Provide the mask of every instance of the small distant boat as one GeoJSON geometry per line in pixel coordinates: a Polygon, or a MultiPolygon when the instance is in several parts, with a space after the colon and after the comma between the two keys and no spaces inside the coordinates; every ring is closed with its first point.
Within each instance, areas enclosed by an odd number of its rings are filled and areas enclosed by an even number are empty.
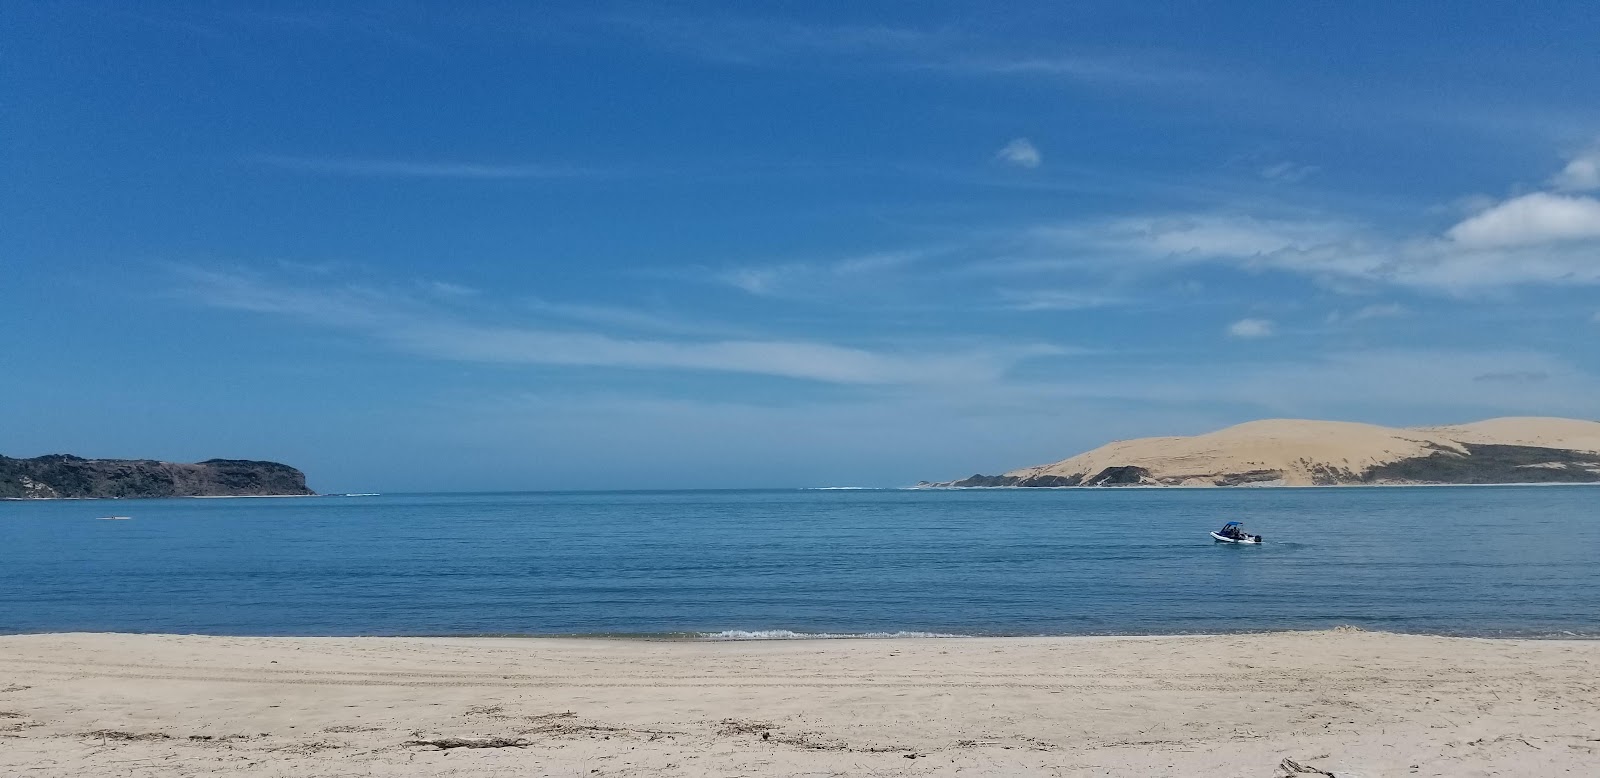
{"type": "Polygon", "coordinates": [[[1240,522],[1228,522],[1219,530],[1210,532],[1211,537],[1220,542],[1238,544],[1260,544],[1263,540],[1262,536],[1245,533],[1240,522]]]}
{"type": "Polygon", "coordinates": [[[97,520],[128,520],[132,518],[129,516],[105,516],[101,517],[97,517],[97,520]]]}

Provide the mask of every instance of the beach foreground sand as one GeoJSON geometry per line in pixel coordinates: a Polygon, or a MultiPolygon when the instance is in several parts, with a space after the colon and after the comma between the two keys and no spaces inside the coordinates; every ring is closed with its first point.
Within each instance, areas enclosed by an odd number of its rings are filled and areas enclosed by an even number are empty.
{"type": "Polygon", "coordinates": [[[1600,641],[1487,640],[1333,631],[1206,637],[839,640],[704,643],[551,639],[257,638],[67,634],[0,637],[0,775],[512,776],[715,775],[1287,775],[1293,764],[1341,776],[1600,775],[1600,641]]]}

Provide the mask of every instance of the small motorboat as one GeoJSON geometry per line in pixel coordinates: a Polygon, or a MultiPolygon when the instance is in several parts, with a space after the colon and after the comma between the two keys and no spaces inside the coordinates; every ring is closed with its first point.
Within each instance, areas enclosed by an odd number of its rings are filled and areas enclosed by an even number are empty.
{"type": "Polygon", "coordinates": [[[1245,533],[1242,529],[1240,522],[1228,522],[1219,530],[1210,532],[1211,537],[1219,542],[1239,544],[1260,544],[1263,540],[1262,536],[1245,533]]]}

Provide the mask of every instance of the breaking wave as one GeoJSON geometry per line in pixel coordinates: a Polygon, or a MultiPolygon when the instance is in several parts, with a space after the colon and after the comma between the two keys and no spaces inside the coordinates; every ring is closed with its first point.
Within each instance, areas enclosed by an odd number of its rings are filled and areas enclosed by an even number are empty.
{"type": "Polygon", "coordinates": [[[719,632],[709,633],[700,633],[701,639],[734,641],[739,640],[793,640],[816,639],[847,639],[851,638],[868,639],[932,638],[948,638],[971,637],[963,634],[910,631],[849,633],[809,633],[786,630],[724,630],[719,632]]]}

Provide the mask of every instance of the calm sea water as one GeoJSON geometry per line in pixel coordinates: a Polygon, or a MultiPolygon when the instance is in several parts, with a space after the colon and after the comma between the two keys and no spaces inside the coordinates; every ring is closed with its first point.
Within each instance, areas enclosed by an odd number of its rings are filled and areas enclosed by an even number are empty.
{"type": "Polygon", "coordinates": [[[1381,629],[1465,634],[1600,635],[1600,489],[1592,487],[1191,490],[793,491],[456,494],[280,499],[0,502],[0,632],[91,630],[280,635],[818,633],[1074,634],[1233,631],[1358,625],[1381,629]],[[1268,538],[1260,548],[1214,544],[1205,532],[1233,518],[1268,538]],[[130,515],[131,521],[95,521],[106,514],[130,515]]]}

